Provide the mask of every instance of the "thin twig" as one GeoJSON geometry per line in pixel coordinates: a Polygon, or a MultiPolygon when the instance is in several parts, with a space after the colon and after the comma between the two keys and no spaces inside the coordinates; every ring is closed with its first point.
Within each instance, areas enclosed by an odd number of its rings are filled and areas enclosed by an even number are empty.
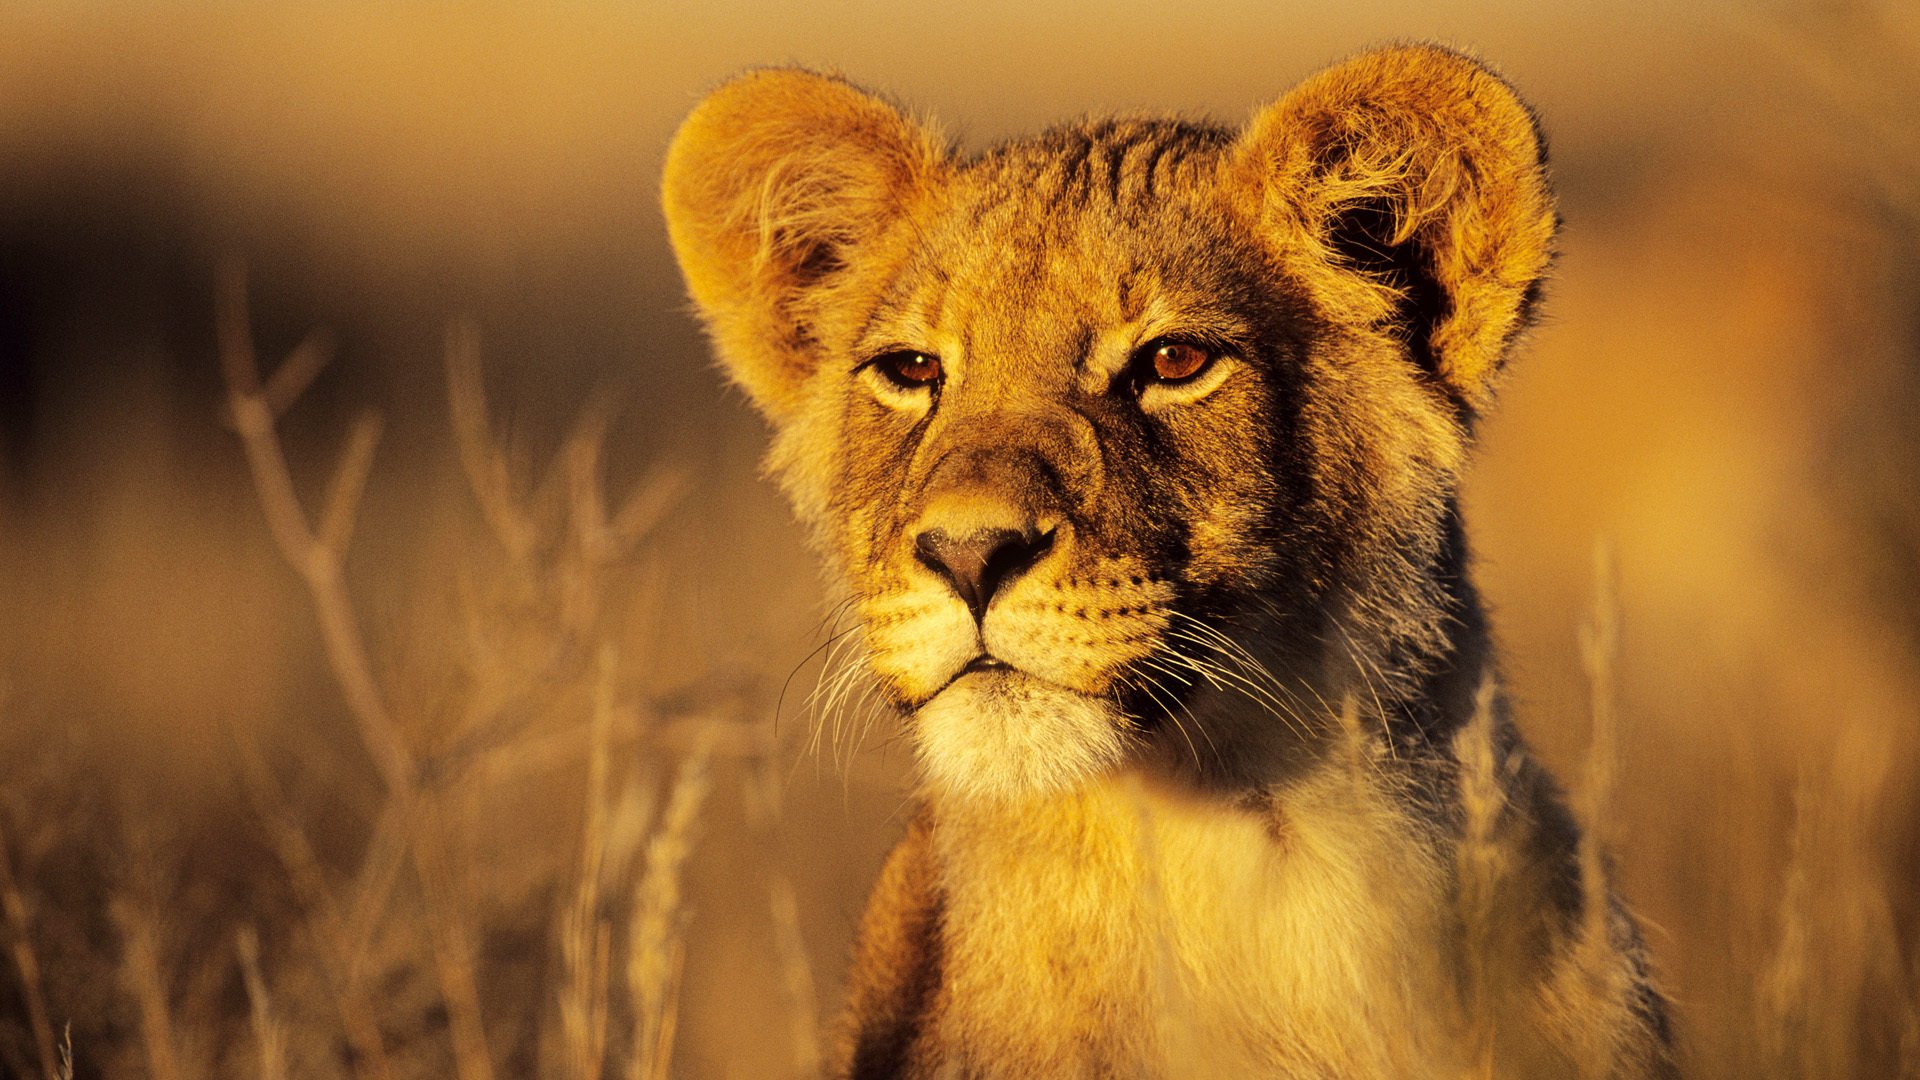
{"type": "Polygon", "coordinates": [[[305,391],[319,374],[332,361],[334,346],[330,337],[324,330],[316,330],[296,346],[268,379],[263,391],[263,397],[276,418],[282,416],[305,391]]]}
{"type": "Polygon", "coordinates": [[[263,391],[249,323],[244,272],[237,264],[229,267],[218,298],[218,336],[233,420],[246,452],[259,499],[277,546],[306,584],[318,617],[328,660],[360,731],[362,742],[379,769],[390,792],[404,792],[413,785],[414,763],[375,679],[342,579],[343,549],[330,542],[344,543],[370,460],[375,427],[363,421],[356,431],[334,482],[324,530],[316,537],[296,492],[276,427],[274,406],[263,391]]]}
{"type": "Polygon", "coordinates": [[[448,326],[445,351],[450,410],[458,455],[471,492],[491,532],[504,547],[518,569],[527,570],[537,544],[538,530],[515,496],[511,470],[492,437],[479,353],[478,332],[471,323],[462,321],[448,326]]]}
{"type": "MultiPolygon", "coordinates": [[[[248,321],[244,273],[237,265],[230,267],[219,298],[219,334],[232,414],[247,454],[263,510],[283,555],[307,584],[335,679],[345,696],[364,745],[387,783],[388,802],[374,836],[344,940],[356,946],[368,938],[401,863],[410,852],[420,882],[438,982],[448,1011],[455,1061],[461,1080],[491,1080],[492,1072],[474,969],[474,949],[444,855],[445,828],[416,791],[417,767],[378,685],[342,579],[343,553],[362,494],[379,428],[366,418],[355,428],[331,485],[318,537],[297,496],[276,429],[274,407],[263,390],[248,321]]],[[[343,976],[348,985],[357,984],[360,964],[356,950],[343,976]]]]}
{"type": "Polygon", "coordinates": [[[328,493],[321,519],[318,543],[325,550],[343,553],[348,546],[382,429],[382,421],[377,413],[367,412],[356,420],[328,493]]]}

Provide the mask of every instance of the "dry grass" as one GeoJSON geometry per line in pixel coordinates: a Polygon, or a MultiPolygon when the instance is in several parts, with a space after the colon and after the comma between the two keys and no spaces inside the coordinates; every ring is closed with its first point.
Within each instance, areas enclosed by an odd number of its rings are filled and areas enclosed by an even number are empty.
{"type": "MultiPolygon", "coordinates": [[[[696,687],[663,706],[640,690],[647,654],[611,610],[680,479],[656,472],[611,514],[599,488],[606,415],[589,410],[542,481],[525,484],[491,428],[474,333],[457,327],[447,341],[449,399],[461,469],[491,552],[462,565],[454,617],[433,616],[448,668],[436,677],[377,656],[343,569],[373,468],[375,419],[356,424],[316,516],[301,505],[276,428],[321,367],[312,345],[294,352],[295,376],[251,376],[242,299],[230,293],[224,336],[234,416],[277,547],[303,586],[320,630],[316,643],[373,782],[360,797],[327,799],[274,742],[275,731],[240,717],[226,723],[232,804],[245,812],[230,841],[247,863],[241,893],[197,887],[191,867],[210,867],[162,826],[96,828],[87,814],[143,816],[156,804],[32,814],[22,808],[69,806],[82,783],[57,767],[11,771],[0,826],[0,901],[17,1023],[0,1025],[0,1058],[12,1074],[72,1077],[65,1025],[77,1026],[78,1076],[401,1079],[429,1076],[652,1080],[721,1069],[691,1065],[681,1044],[690,972],[712,979],[716,961],[688,953],[688,930],[714,885],[692,878],[728,784],[739,794],[739,827],[777,852],[806,852],[814,841],[787,824],[785,764],[773,743],[733,721],[744,705],[724,689],[696,687]],[[96,904],[101,937],[44,913],[78,895],[96,904]],[[107,870],[77,885],[62,876],[61,854],[82,848],[107,870]],[[528,793],[568,793],[527,828],[512,827],[528,793]]],[[[1677,985],[1678,1019],[1697,1076],[1910,1077],[1920,1046],[1920,985],[1892,809],[1911,798],[1910,746],[1878,724],[1858,723],[1836,742],[1828,760],[1802,767],[1777,858],[1724,864],[1706,903],[1748,903],[1747,946],[1726,953],[1740,991],[1707,1002],[1677,985]]],[[[1636,852],[1632,751],[1640,738],[1616,689],[1632,656],[1610,554],[1596,555],[1594,610],[1576,637],[1590,707],[1584,747],[1567,769],[1589,840],[1581,853],[1586,889],[1598,898],[1615,874],[1606,850],[1636,852]]],[[[823,924],[777,865],[759,873],[758,965],[726,977],[776,988],[779,1013],[761,1018],[788,1076],[816,1074],[823,1003],[809,939],[823,924]]],[[[1466,831],[1458,856],[1471,960],[1500,955],[1506,814],[1499,774],[1519,761],[1495,742],[1490,682],[1475,720],[1459,736],[1466,831]]],[[[1475,968],[1466,980],[1465,1014],[1480,1034],[1480,1074],[1493,1074],[1497,971],[1475,968]]],[[[1356,702],[1339,715],[1355,783],[1371,783],[1370,737],[1356,702]]],[[[1771,817],[1768,787],[1730,788],[1725,814],[1771,817]]],[[[1716,822],[1674,819],[1668,828],[1712,860],[1716,822]]],[[[1697,957],[1698,946],[1656,926],[1655,956],[1697,957]]],[[[1643,888],[1633,898],[1673,922],[1675,899],[1643,888]]],[[[1588,940],[1603,940],[1605,904],[1589,903],[1588,940]]]]}
{"type": "Polygon", "coordinates": [[[1498,899],[1508,868],[1506,783],[1502,775],[1510,766],[1497,742],[1494,706],[1497,685],[1490,674],[1478,689],[1472,720],[1455,735],[1454,751],[1461,768],[1460,798],[1464,821],[1462,837],[1456,853],[1460,911],[1465,937],[1462,1010],[1469,1026],[1475,1075],[1491,1076],[1495,1057],[1497,1027],[1493,1002],[1498,989],[1498,973],[1491,961],[1500,954],[1498,899]]]}
{"type": "Polygon", "coordinates": [[[1808,770],[1795,795],[1789,860],[1780,893],[1775,942],[1768,963],[1756,984],[1753,1016],[1771,1076],[1834,1078],[1876,1075],[1910,1077],[1920,1070],[1920,969],[1903,935],[1896,906],[1908,900],[1885,864],[1879,830],[1890,756],[1887,741],[1855,735],[1843,739],[1830,767],[1808,770]]]}
{"type": "MultiPolygon", "coordinates": [[[[550,476],[525,494],[489,426],[475,334],[456,326],[446,342],[449,396],[459,454],[486,532],[504,558],[461,567],[465,630],[449,658],[454,691],[429,698],[391,683],[363,629],[344,568],[373,465],[381,421],[370,413],[354,424],[316,515],[303,507],[277,425],[327,364],[323,339],[311,338],[264,378],[254,356],[242,276],[234,269],[221,296],[219,339],[231,417],[276,546],[305,588],[330,676],[380,788],[344,827],[276,757],[256,723],[229,722],[231,777],[250,820],[233,839],[264,852],[273,873],[249,869],[248,898],[202,896],[170,860],[188,857],[129,807],[122,851],[130,873],[103,898],[114,990],[87,1003],[48,999],[32,881],[15,873],[14,852],[26,850],[0,814],[0,913],[27,1023],[21,1043],[0,1026],[8,1063],[27,1061],[48,1080],[73,1074],[70,1044],[55,1035],[55,1017],[75,1019],[99,1041],[80,1044],[80,1075],[143,1075],[159,1080],[222,1076],[348,1076],[368,1080],[451,1075],[467,1080],[513,1075],[649,1080],[670,1075],[689,908],[682,878],[698,847],[718,756],[737,763],[761,830],[777,830],[781,807],[768,742],[724,736],[740,706],[727,690],[682,689],[662,717],[620,676],[626,637],[604,603],[685,485],[675,473],[652,472],[610,513],[600,485],[605,413],[590,410],[560,451],[550,476]],[[502,835],[500,818],[529,770],[568,771],[569,759],[584,770],[573,844],[555,846],[544,821],[529,835],[502,835]],[[531,918],[485,890],[517,861],[531,918]],[[229,920],[209,954],[189,955],[203,936],[178,918],[229,920]],[[497,954],[531,936],[544,961],[505,963],[497,954]],[[667,766],[674,776],[657,808],[648,774],[667,766]]],[[[779,940],[768,961],[805,1017],[795,1023],[798,1062],[814,1062],[814,995],[790,883],[770,878],[770,922],[779,940]]],[[[15,774],[16,805],[35,805],[43,779],[15,774]]],[[[65,941],[69,961],[95,946],[65,941]]],[[[86,828],[35,815],[41,827],[86,828]]]]}
{"type": "Polygon", "coordinates": [[[242,926],[235,934],[235,942],[248,999],[250,1023],[259,1054],[258,1075],[261,1080],[287,1080],[285,1033],[275,1013],[260,967],[258,936],[251,926],[242,926]]]}
{"type": "Polygon", "coordinates": [[[12,871],[8,840],[4,828],[0,828],[0,911],[4,916],[10,940],[9,951],[20,982],[20,996],[27,1015],[33,1045],[44,1080],[53,1080],[61,1072],[54,1041],[27,902],[12,871]]]}
{"type": "MultiPolygon", "coordinates": [[[[745,830],[780,851],[806,851],[810,841],[787,827],[783,758],[771,741],[734,722],[744,704],[725,689],[694,686],[663,706],[637,690],[647,655],[610,609],[684,480],[655,471],[611,514],[600,485],[607,412],[590,407],[539,482],[524,483],[490,422],[475,332],[455,326],[446,343],[449,410],[462,474],[491,554],[461,565],[456,617],[428,624],[442,638],[447,672],[432,678],[376,656],[343,568],[374,468],[378,419],[354,423],[316,515],[303,506],[277,428],[326,364],[319,344],[303,344],[268,378],[257,374],[237,275],[221,311],[230,408],[276,548],[302,585],[319,629],[317,646],[374,782],[371,795],[330,806],[270,742],[271,731],[240,717],[227,721],[229,780],[252,858],[244,897],[195,889],[187,850],[130,803],[113,845],[89,838],[85,816],[22,815],[21,807],[66,805],[77,782],[56,768],[14,771],[0,822],[0,908],[21,1022],[0,1028],[0,1057],[18,1075],[75,1076],[67,1021],[81,1025],[78,1076],[406,1079],[427,1076],[653,1080],[678,1074],[697,887],[689,878],[726,777],[736,785],[745,830]],[[80,842],[111,865],[99,902],[100,943],[39,916],[60,892],[59,853],[80,842]],[[542,817],[533,830],[502,828],[526,790],[569,792],[570,812],[542,817]],[[88,995],[47,977],[48,958],[105,977],[88,995]]],[[[1828,762],[1801,767],[1781,852],[1715,887],[1759,902],[1749,950],[1730,954],[1750,975],[1738,1000],[1715,1001],[1758,1037],[1738,1037],[1679,987],[1678,1018],[1697,1076],[1912,1077],[1920,1043],[1920,970],[1890,808],[1912,796],[1903,735],[1863,722],[1837,739],[1828,762]]],[[[1569,770],[1587,838],[1581,850],[1589,941],[1605,941],[1611,850],[1635,850],[1621,825],[1634,733],[1617,692],[1625,659],[1619,576],[1606,546],[1595,550],[1593,611],[1575,637],[1590,710],[1585,745],[1569,770]]],[[[1511,872],[1502,773],[1522,767],[1518,753],[1497,743],[1491,680],[1455,746],[1463,768],[1462,917],[1471,939],[1463,1011],[1480,1038],[1476,1075],[1494,1075],[1503,924],[1497,899],[1511,872]]],[[[778,987],[787,1075],[817,1074],[822,1000],[807,939],[820,925],[777,864],[760,875],[760,967],[742,978],[778,987]]],[[[1356,701],[1338,715],[1354,783],[1373,783],[1377,748],[1356,701]]],[[[1656,926],[1655,953],[1693,949],[1656,926]]],[[[1765,817],[1764,785],[1737,811],[1765,817]]]]}

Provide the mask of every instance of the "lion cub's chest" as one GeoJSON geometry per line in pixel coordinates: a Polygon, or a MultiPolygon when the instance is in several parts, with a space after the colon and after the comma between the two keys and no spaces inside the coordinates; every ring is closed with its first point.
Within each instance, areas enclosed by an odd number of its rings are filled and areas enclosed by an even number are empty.
{"type": "Polygon", "coordinates": [[[937,839],[946,893],[943,933],[943,986],[935,1038],[943,1055],[985,1075],[1228,1075],[1222,1070],[1252,1068],[1279,1075],[1404,1074],[1409,1059],[1432,1062],[1438,1049],[1420,1035],[1434,1002],[1450,1000],[1442,962],[1441,883],[1436,860],[1379,792],[1334,780],[1304,785],[1275,806],[1251,811],[1154,790],[1134,777],[1120,777],[1067,797],[1017,809],[944,814],[937,839]]]}

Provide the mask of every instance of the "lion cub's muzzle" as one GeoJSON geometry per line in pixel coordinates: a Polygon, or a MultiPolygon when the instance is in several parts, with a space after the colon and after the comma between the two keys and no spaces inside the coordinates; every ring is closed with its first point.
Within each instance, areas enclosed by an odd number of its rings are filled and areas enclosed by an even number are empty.
{"type": "Polygon", "coordinates": [[[1151,654],[1166,629],[1173,587],[1135,555],[1104,555],[1087,549],[1085,536],[1031,486],[970,483],[945,487],[926,500],[890,547],[860,604],[872,668],[913,713],[911,728],[928,781],[953,794],[987,798],[1015,798],[1072,785],[1123,759],[1133,727],[1108,692],[1127,666],[1151,654]]]}

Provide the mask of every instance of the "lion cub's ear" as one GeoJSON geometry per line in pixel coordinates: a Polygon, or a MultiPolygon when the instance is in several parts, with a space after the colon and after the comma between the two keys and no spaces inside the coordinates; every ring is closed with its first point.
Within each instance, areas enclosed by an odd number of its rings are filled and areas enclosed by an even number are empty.
{"type": "Polygon", "coordinates": [[[1487,404],[1495,375],[1549,264],[1557,219],[1546,176],[1543,145],[1529,110],[1502,80],[1468,57],[1436,47],[1410,46],[1370,52],[1310,78],[1255,117],[1236,145],[1234,165],[1258,192],[1263,218],[1283,256],[1331,316],[1354,325],[1385,327],[1472,412],[1487,404]]]}
{"type": "Polygon", "coordinates": [[[663,203],[671,242],[692,294],[714,336],[718,352],[731,375],[776,423],[791,417],[815,357],[806,299],[843,269],[929,186],[943,167],[944,153],[931,137],[887,104],[835,78],[795,69],[773,69],[743,75],[709,94],[681,126],[668,151],[663,180],[663,203]]]}

